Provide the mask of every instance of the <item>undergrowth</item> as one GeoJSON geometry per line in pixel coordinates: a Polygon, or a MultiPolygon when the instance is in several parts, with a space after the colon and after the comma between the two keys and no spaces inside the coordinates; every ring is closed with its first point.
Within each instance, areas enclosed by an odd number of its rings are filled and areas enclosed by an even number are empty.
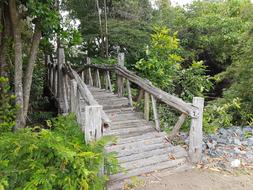
{"type": "Polygon", "coordinates": [[[60,116],[54,119],[47,121],[48,130],[40,127],[28,128],[22,129],[14,133],[10,132],[1,133],[0,140],[0,190],[36,190],[75,190],[79,189],[86,190],[96,190],[103,189],[105,184],[108,179],[106,175],[99,175],[104,162],[105,164],[106,173],[111,173],[116,172],[118,168],[116,160],[112,154],[105,154],[103,150],[105,145],[113,139],[111,137],[103,138],[99,141],[88,144],[84,144],[84,135],[72,114],[67,116],[60,116]]]}

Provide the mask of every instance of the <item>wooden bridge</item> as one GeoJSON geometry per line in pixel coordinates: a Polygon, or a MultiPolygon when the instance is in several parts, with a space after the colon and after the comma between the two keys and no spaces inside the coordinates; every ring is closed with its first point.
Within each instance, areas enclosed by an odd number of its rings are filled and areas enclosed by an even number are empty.
{"type": "Polygon", "coordinates": [[[114,65],[100,65],[91,64],[88,58],[86,64],[74,70],[69,63],[65,63],[64,51],[62,47],[58,51],[58,59],[52,61],[48,55],[46,63],[48,67],[47,77],[49,89],[57,101],[60,114],[65,114],[71,112],[75,113],[78,121],[85,135],[85,139],[87,143],[106,135],[113,135],[117,137],[117,143],[106,146],[106,152],[116,152],[118,160],[124,171],[117,174],[110,175],[110,180],[108,184],[108,189],[120,189],[123,182],[131,177],[160,170],[168,170],[179,167],[188,163],[195,163],[201,160],[202,146],[202,117],[203,113],[204,99],[199,97],[194,97],[192,103],[187,103],[179,98],[169,94],[152,85],[151,82],[138,76],[124,67],[124,54],[120,53],[118,56],[118,64],[114,65]],[[175,125],[170,136],[166,136],[165,132],[160,132],[160,122],[156,104],[157,102],[166,104],[182,113],[175,125]],[[190,135],[190,139],[188,152],[183,148],[179,146],[173,146],[170,141],[184,122],[187,116],[191,118],[190,135]],[[132,98],[132,90],[144,92],[144,113],[135,110],[132,98]],[[150,117],[152,111],[152,122],[150,117]]]}

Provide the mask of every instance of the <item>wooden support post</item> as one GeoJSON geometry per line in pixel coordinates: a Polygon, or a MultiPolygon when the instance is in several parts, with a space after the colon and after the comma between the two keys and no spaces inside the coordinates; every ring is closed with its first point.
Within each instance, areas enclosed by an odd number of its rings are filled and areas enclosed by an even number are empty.
{"type": "Polygon", "coordinates": [[[131,86],[129,81],[127,78],[126,85],[128,93],[128,97],[130,106],[133,106],[132,96],[131,91],[131,86]]]}
{"type": "Polygon", "coordinates": [[[51,85],[50,80],[51,82],[51,64],[50,57],[48,54],[46,57],[47,74],[47,85],[50,89],[51,88],[50,85],[51,85]]]}
{"type": "Polygon", "coordinates": [[[201,160],[202,152],[202,138],[203,133],[202,130],[203,114],[204,102],[204,98],[198,97],[194,97],[193,100],[193,106],[197,107],[198,109],[198,117],[196,118],[192,118],[191,123],[190,134],[189,151],[189,155],[192,162],[195,163],[199,162],[201,160]]]}
{"type": "Polygon", "coordinates": [[[148,121],[149,121],[149,110],[150,112],[149,106],[150,100],[149,93],[145,91],[144,100],[144,119],[148,121]]]}
{"type": "Polygon", "coordinates": [[[101,88],[101,83],[100,76],[99,69],[96,69],[96,75],[97,87],[100,88],[101,88]]]}
{"type": "Polygon", "coordinates": [[[108,83],[109,91],[112,92],[113,91],[112,88],[111,80],[109,71],[106,71],[107,85],[108,83]]]}
{"type": "MultiPolygon", "coordinates": [[[[117,78],[117,82],[118,96],[123,96],[123,90],[124,92],[123,88],[124,89],[123,79],[122,77],[118,75],[117,78]]],[[[124,53],[119,53],[118,56],[118,65],[121,65],[119,66],[124,67],[124,53]]]]}
{"type": "Polygon", "coordinates": [[[82,128],[85,134],[85,139],[86,143],[88,143],[92,141],[97,140],[102,136],[102,119],[101,115],[102,111],[102,106],[98,105],[94,106],[85,106],[85,124],[82,126],[85,128],[82,128]]]}
{"type": "Polygon", "coordinates": [[[57,91],[59,107],[59,113],[64,113],[62,114],[68,113],[67,93],[66,89],[65,88],[63,73],[62,68],[65,63],[65,57],[64,50],[63,48],[59,48],[58,51],[58,77],[57,91]]]}
{"type": "MultiPolygon", "coordinates": [[[[94,82],[93,84],[92,72],[91,74],[91,68],[88,68],[87,72],[88,72],[89,85],[93,86],[94,82]]],[[[89,57],[87,57],[87,63],[88,65],[91,64],[91,61],[89,57]]]]}
{"type": "Polygon", "coordinates": [[[81,77],[82,81],[85,81],[84,76],[84,71],[81,72],[81,77]]]}
{"type": "Polygon", "coordinates": [[[152,95],[151,96],[152,106],[154,118],[156,130],[160,132],[160,123],[157,110],[157,106],[155,97],[152,95]]]}
{"type": "Polygon", "coordinates": [[[53,69],[53,90],[54,96],[57,100],[57,66],[54,62],[53,69]]]}
{"type": "Polygon", "coordinates": [[[76,80],[72,79],[70,82],[70,112],[77,114],[77,84],[76,80]]]}
{"type": "Polygon", "coordinates": [[[89,80],[89,85],[93,86],[93,80],[91,70],[91,68],[88,68],[88,72],[89,80]]]}
{"type": "Polygon", "coordinates": [[[187,117],[187,115],[183,113],[179,118],[177,122],[168,136],[169,141],[170,140],[174,140],[172,139],[178,134],[180,129],[184,122],[187,117]]]}

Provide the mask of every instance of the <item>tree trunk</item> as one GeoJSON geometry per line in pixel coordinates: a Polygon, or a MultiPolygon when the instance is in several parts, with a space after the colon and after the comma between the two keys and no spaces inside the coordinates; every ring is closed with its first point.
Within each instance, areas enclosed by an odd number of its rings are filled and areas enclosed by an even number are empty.
{"type": "Polygon", "coordinates": [[[37,26],[36,24],[35,29],[33,36],[32,43],[30,50],[29,56],[28,63],[24,79],[24,89],[23,87],[24,93],[23,97],[24,101],[24,109],[23,107],[24,112],[24,116],[26,119],[27,115],[29,104],[30,93],[32,81],[33,72],[35,63],[36,60],[39,47],[40,40],[42,35],[40,29],[38,29],[38,24],[37,26]]]}
{"type": "Polygon", "coordinates": [[[106,58],[110,57],[109,56],[109,50],[108,35],[108,24],[107,19],[108,21],[107,16],[107,0],[104,0],[104,7],[105,21],[105,50],[106,58]]]}
{"type": "Polygon", "coordinates": [[[101,41],[100,45],[101,45],[100,50],[100,54],[103,58],[104,56],[104,41],[103,37],[104,39],[103,34],[102,24],[101,15],[101,10],[99,6],[99,2],[100,1],[96,0],[96,5],[98,12],[99,25],[100,31],[100,35],[101,41]]]}
{"type": "Polygon", "coordinates": [[[15,51],[14,59],[14,63],[15,67],[14,72],[14,83],[15,87],[16,103],[19,109],[18,109],[16,117],[16,125],[13,130],[16,130],[22,128],[25,126],[25,121],[23,109],[23,95],[22,76],[22,45],[21,36],[20,25],[16,4],[16,0],[9,0],[9,9],[12,26],[13,35],[14,43],[14,53],[15,51]]]}
{"type": "Polygon", "coordinates": [[[9,15],[8,6],[4,5],[6,4],[1,4],[0,12],[0,25],[4,26],[2,31],[0,31],[0,76],[8,77],[8,75],[10,68],[8,68],[8,66],[6,58],[6,54],[9,47],[8,38],[10,35],[10,24],[9,15]]]}

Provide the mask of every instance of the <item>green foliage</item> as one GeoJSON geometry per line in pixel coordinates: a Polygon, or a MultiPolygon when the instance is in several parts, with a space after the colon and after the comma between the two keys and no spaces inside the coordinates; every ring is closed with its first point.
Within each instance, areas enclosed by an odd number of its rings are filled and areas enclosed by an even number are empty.
{"type": "Polygon", "coordinates": [[[212,86],[208,76],[205,76],[205,66],[203,66],[203,62],[199,62],[193,61],[192,65],[188,67],[184,68],[181,63],[184,60],[180,54],[182,50],[180,47],[179,40],[176,33],[172,35],[169,34],[169,29],[159,27],[155,28],[155,32],[152,37],[150,48],[147,49],[147,59],[142,59],[136,64],[136,68],[140,71],[142,75],[151,81],[154,85],[159,87],[167,92],[175,94],[186,100],[191,101],[193,96],[202,96],[204,92],[209,90],[212,86]]]}
{"type": "Polygon", "coordinates": [[[8,132],[0,136],[0,187],[3,189],[44,189],[48,190],[59,189],[73,190],[80,189],[84,190],[95,189],[103,189],[105,183],[108,177],[98,175],[104,159],[106,160],[106,166],[109,171],[115,170],[115,162],[112,156],[109,156],[103,152],[103,148],[110,139],[102,139],[98,142],[94,142],[88,145],[84,145],[84,136],[73,115],[70,115],[66,117],[60,116],[47,123],[49,130],[42,129],[38,127],[32,129],[28,128],[20,130],[15,133],[8,132]]]}
{"type": "Polygon", "coordinates": [[[136,63],[136,68],[141,71],[142,75],[147,78],[155,85],[167,91],[172,92],[173,85],[173,81],[177,76],[177,72],[180,68],[180,63],[183,59],[177,52],[180,50],[179,45],[179,41],[175,32],[172,37],[169,34],[169,29],[165,28],[155,28],[154,34],[152,36],[150,48],[148,46],[146,51],[148,59],[142,59],[136,63]]]}
{"type": "Polygon", "coordinates": [[[11,130],[15,125],[15,115],[16,109],[14,105],[15,96],[13,96],[10,92],[10,88],[8,84],[8,79],[3,77],[0,77],[0,134],[7,131],[11,131],[11,130]]]}
{"type": "Polygon", "coordinates": [[[215,101],[217,102],[211,104],[211,103],[205,107],[204,112],[203,128],[204,132],[209,133],[214,133],[219,128],[224,128],[231,127],[233,124],[233,116],[231,113],[231,112],[235,112],[239,110],[240,110],[241,103],[239,98],[236,98],[231,101],[226,103],[222,103],[218,101],[215,101]]]}

